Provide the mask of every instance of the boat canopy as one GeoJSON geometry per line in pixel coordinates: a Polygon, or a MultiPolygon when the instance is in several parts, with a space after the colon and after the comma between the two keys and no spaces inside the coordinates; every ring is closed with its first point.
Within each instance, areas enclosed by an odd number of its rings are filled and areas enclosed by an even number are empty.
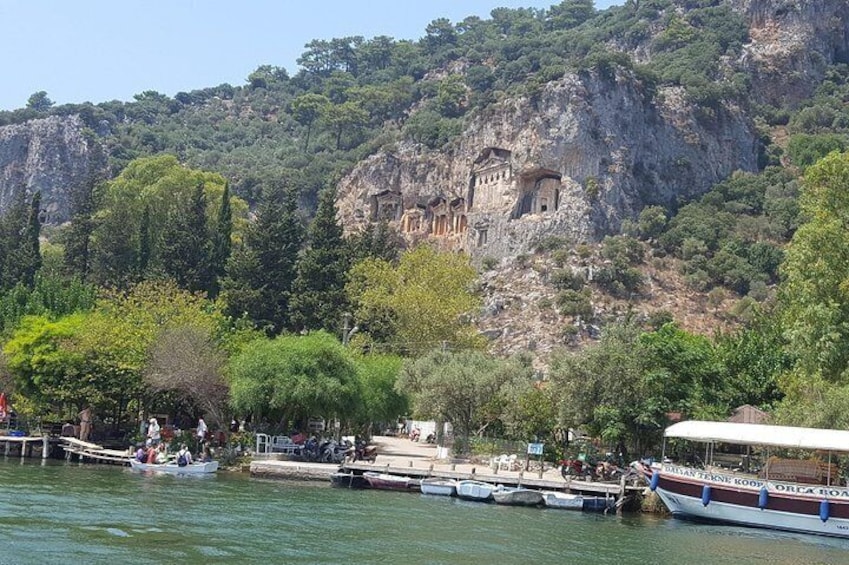
{"type": "Polygon", "coordinates": [[[795,427],[772,425],[690,420],[677,423],[665,428],[665,438],[680,438],[708,443],[712,442],[819,450],[849,452],[849,431],[839,430],[795,427]]]}

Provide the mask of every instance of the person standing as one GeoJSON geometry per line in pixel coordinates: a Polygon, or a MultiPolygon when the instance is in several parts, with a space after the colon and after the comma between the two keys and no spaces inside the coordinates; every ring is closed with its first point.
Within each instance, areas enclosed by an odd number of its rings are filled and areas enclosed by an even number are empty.
{"type": "Polygon", "coordinates": [[[156,418],[151,416],[149,423],[147,434],[148,438],[151,442],[153,446],[158,445],[161,440],[161,434],[160,427],[156,418]]]}
{"type": "Polygon", "coordinates": [[[198,422],[196,433],[197,440],[198,444],[198,451],[200,451],[203,447],[208,430],[207,426],[202,416],[198,422]]]}
{"type": "Polygon", "coordinates": [[[86,406],[78,415],[80,419],[80,432],[79,439],[82,441],[88,441],[89,436],[91,431],[92,415],[91,406],[86,406]]]}

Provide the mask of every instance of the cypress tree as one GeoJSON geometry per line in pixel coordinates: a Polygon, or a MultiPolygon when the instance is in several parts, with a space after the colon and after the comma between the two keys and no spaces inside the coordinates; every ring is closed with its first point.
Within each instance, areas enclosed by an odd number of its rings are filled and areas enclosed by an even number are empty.
{"type": "Polygon", "coordinates": [[[0,246],[3,250],[2,278],[0,278],[0,285],[4,289],[9,289],[20,283],[31,287],[34,281],[35,275],[41,265],[40,247],[38,239],[40,234],[40,192],[36,192],[29,206],[27,206],[25,192],[23,189],[17,193],[11,207],[7,211],[0,223],[0,246]]]}
{"type": "Polygon", "coordinates": [[[320,195],[316,214],[309,228],[308,237],[308,246],[301,255],[297,265],[297,277],[294,284],[290,308],[291,327],[297,331],[325,329],[336,334],[340,327],[343,313],[348,309],[347,301],[344,289],[349,265],[347,247],[344,242],[342,229],[336,219],[335,190],[325,188],[320,195]]]}
{"type": "Polygon", "coordinates": [[[221,280],[224,276],[226,271],[226,265],[231,253],[232,215],[230,196],[229,183],[225,183],[224,191],[222,197],[215,229],[212,235],[212,255],[211,259],[212,277],[212,283],[211,296],[213,299],[217,295],[220,288],[221,280]]]}
{"type": "Polygon", "coordinates": [[[142,214],[139,230],[138,266],[137,267],[139,278],[144,278],[149,266],[152,249],[152,243],[150,229],[150,209],[148,205],[145,205],[142,214]]]}
{"type": "Polygon", "coordinates": [[[192,192],[188,202],[178,202],[177,206],[164,230],[160,258],[164,272],[173,278],[182,287],[194,292],[209,292],[211,285],[211,243],[209,237],[206,218],[206,200],[203,183],[199,183],[192,192]]]}
{"type": "Polygon", "coordinates": [[[274,188],[265,193],[258,209],[256,219],[246,232],[243,245],[233,252],[227,265],[227,276],[222,284],[228,314],[236,318],[246,316],[270,334],[279,333],[288,326],[288,307],[296,271],[296,261],[303,239],[303,231],[297,211],[297,202],[293,191],[274,188]]]}

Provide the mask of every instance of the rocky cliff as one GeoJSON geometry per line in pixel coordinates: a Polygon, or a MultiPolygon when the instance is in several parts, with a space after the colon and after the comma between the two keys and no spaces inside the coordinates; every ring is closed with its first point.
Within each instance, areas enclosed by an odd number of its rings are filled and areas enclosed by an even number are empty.
{"type": "MultiPolygon", "coordinates": [[[[557,235],[576,241],[593,241],[618,231],[624,219],[634,219],[646,205],[673,206],[701,194],[736,170],[754,171],[757,167],[758,136],[744,109],[730,105],[705,109],[690,104],[683,90],[677,87],[650,88],[628,71],[573,74],[545,86],[537,99],[519,98],[503,102],[470,119],[458,141],[447,151],[429,151],[414,145],[401,145],[395,152],[372,155],[338,185],[339,214],[348,231],[355,231],[367,222],[384,219],[394,223],[411,244],[425,240],[447,249],[464,250],[478,256],[501,258],[526,253],[543,237],[557,235]]],[[[738,59],[725,58],[722,63],[728,75],[743,71],[751,82],[753,102],[794,106],[812,94],[830,64],[849,60],[849,2],[830,0],[730,0],[730,5],[748,21],[749,37],[738,59]]],[[[630,55],[643,62],[650,58],[651,40],[630,55]]],[[[683,12],[686,3],[676,2],[668,10],[683,12]]]]}
{"type": "Polygon", "coordinates": [[[547,85],[536,99],[520,98],[500,103],[473,119],[453,148],[446,151],[426,151],[410,144],[393,153],[378,153],[359,165],[338,187],[339,214],[346,228],[354,231],[367,222],[387,218],[412,242],[426,240],[449,249],[461,249],[480,257],[506,257],[528,252],[543,236],[558,235],[577,241],[593,241],[619,230],[622,220],[635,217],[644,206],[654,204],[669,206],[702,193],[736,170],[756,170],[758,145],[753,125],[738,108],[703,109],[690,105],[679,87],[651,89],[630,73],[617,71],[574,74],[547,85]]]}
{"type": "Polygon", "coordinates": [[[0,127],[0,210],[6,210],[21,189],[30,194],[41,191],[46,221],[50,223],[61,223],[69,218],[72,191],[84,188],[94,179],[104,174],[106,167],[105,151],[97,137],[85,132],[83,122],[76,116],[62,117],[53,116],[44,119],[32,120],[23,124],[0,127]]]}
{"type": "Polygon", "coordinates": [[[844,0],[733,0],[732,4],[749,22],[749,40],[738,63],[751,79],[753,95],[760,101],[776,105],[795,104],[811,95],[824,76],[827,65],[839,62],[849,62],[849,3],[844,0]]]}

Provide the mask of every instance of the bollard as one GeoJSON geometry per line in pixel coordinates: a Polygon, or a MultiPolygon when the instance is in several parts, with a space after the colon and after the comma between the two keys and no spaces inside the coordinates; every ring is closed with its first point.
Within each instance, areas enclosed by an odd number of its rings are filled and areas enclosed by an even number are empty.
{"type": "Polygon", "coordinates": [[[411,469],[413,466],[413,461],[411,460],[408,461],[408,465],[411,469]]]}
{"type": "Polygon", "coordinates": [[[451,465],[451,470],[454,471],[456,470],[456,465],[457,464],[453,463],[451,465]]]}

